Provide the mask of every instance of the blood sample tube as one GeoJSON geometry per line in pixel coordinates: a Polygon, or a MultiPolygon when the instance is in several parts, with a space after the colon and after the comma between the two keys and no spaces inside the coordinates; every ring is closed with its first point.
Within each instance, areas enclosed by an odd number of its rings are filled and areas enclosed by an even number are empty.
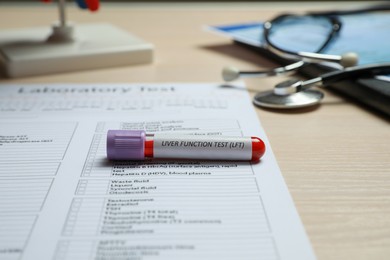
{"type": "Polygon", "coordinates": [[[107,157],[111,160],[143,160],[147,158],[163,158],[186,159],[213,160],[244,160],[257,161],[262,157],[265,152],[265,144],[259,137],[237,137],[215,136],[204,136],[184,134],[160,133],[148,134],[144,131],[134,130],[109,130],[107,134],[107,157]]]}

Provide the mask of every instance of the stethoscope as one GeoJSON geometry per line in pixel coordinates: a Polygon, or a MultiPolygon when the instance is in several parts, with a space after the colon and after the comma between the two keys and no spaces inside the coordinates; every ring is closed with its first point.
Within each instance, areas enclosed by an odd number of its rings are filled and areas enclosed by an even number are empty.
{"type": "Polygon", "coordinates": [[[335,16],[339,15],[354,14],[373,11],[390,10],[390,5],[381,5],[367,8],[349,11],[336,11],[305,14],[311,16],[323,16],[329,19],[332,25],[332,30],[329,34],[326,41],[319,48],[316,52],[295,52],[283,49],[277,46],[270,40],[269,35],[274,23],[278,22],[281,19],[298,15],[284,14],[279,16],[270,21],[265,22],[263,26],[264,31],[263,34],[265,46],[271,52],[284,58],[295,60],[295,62],[286,66],[277,68],[267,71],[240,71],[233,67],[225,67],[222,72],[222,76],[225,81],[232,81],[239,78],[250,77],[260,77],[275,76],[298,71],[301,68],[310,63],[318,63],[322,62],[331,63],[337,63],[343,67],[343,69],[336,70],[308,80],[299,80],[293,79],[282,82],[276,85],[272,90],[261,92],[256,94],[253,100],[254,104],[261,107],[280,109],[287,109],[304,107],[316,105],[323,99],[324,95],[321,91],[310,89],[315,86],[326,86],[343,80],[357,78],[372,77],[378,75],[390,74],[390,63],[356,66],[358,62],[358,55],[352,52],[341,55],[330,55],[321,53],[335,37],[334,36],[340,31],[341,23],[335,16]]]}

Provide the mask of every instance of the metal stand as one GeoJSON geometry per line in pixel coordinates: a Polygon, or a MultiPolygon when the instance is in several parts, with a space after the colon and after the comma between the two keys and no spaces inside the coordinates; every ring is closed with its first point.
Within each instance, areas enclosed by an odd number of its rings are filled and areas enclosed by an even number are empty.
{"type": "Polygon", "coordinates": [[[74,40],[73,35],[74,35],[73,26],[67,24],[66,15],[66,11],[65,0],[58,0],[59,16],[60,19],[59,24],[54,24],[52,28],[52,34],[49,36],[48,41],[55,42],[70,42],[74,40]]]}
{"type": "Polygon", "coordinates": [[[152,62],[153,58],[153,45],[142,40],[124,31],[109,24],[85,24],[75,26],[67,22],[66,13],[65,0],[58,0],[59,14],[59,22],[53,25],[51,29],[46,27],[32,28],[4,31],[0,32],[0,62],[3,73],[8,77],[19,77],[62,72],[118,66],[122,66],[152,62]]]}

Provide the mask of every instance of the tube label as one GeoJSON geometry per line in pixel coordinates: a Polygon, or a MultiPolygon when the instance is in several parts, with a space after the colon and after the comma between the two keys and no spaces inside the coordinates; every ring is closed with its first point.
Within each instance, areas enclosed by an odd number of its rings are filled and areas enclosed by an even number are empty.
{"type": "Polygon", "coordinates": [[[211,160],[215,159],[222,160],[251,160],[252,156],[252,141],[250,137],[237,137],[211,136],[203,136],[181,135],[177,136],[170,134],[160,134],[158,133],[154,135],[154,146],[153,148],[154,158],[169,158],[192,159],[204,159],[211,160]]]}

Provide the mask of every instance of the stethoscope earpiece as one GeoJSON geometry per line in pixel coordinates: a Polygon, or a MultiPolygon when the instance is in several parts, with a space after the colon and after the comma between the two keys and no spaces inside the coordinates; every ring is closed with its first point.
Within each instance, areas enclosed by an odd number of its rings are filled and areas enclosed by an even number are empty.
{"type": "Polygon", "coordinates": [[[223,81],[229,82],[235,80],[240,77],[240,71],[236,68],[232,66],[226,66],[228,67],[224,67],[222,71],[222,78],[225,80],[223,81]]]}
{"type": "Polygon", "coordinates": [[[351,67],[358,65],[358,62],[359,58],[357,53],[351,52],[349,52],[342,55],[341,56],[340,63],[344,68],[351,67]]]}

